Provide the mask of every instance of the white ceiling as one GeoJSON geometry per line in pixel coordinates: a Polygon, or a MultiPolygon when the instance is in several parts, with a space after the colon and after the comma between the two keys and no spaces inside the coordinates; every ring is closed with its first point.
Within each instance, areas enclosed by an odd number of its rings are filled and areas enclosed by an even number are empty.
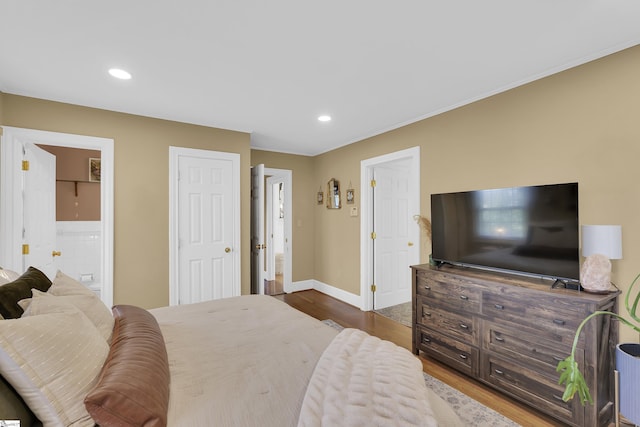
{"type": "Polygon", "coordinates": [[[312,156],[474,101],[640,43],[640,0],[329,0],[313,2],[301,0],[108,0],[0,0],[0,91],[9,93],[251,133],[251,147],[312,156]],[[133,73],[133,80],[119,82],[106,74],[109,67],[121,67],[133,73]],[[327,124],[316,121],[320,114],[330,114],[334,119],[327,124]]]}

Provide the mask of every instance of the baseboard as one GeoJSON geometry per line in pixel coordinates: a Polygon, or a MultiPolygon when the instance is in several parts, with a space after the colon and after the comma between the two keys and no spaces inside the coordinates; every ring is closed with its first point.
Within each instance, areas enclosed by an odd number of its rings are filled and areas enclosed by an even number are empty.
{"type": "Polygon", "coordinates": [[[293,282],[291,287],[286,292],[293,292],[312,289],[316,290],[360,309],[362,309],[362,300],[360,296],[343,290],[319,281],[312,279],[301,281],[293,282]]]}

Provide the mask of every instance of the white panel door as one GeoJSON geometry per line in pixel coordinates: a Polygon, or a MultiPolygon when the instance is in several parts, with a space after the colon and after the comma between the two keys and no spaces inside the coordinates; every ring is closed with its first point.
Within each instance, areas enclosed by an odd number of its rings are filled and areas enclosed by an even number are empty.
{"type": "Polygon", "coordinates": [[[379,166],[374,169],[374,178],[376,182],[374,189],[374,230],[376,235],[374,246],[374,282],[376,286],[374,297],[374,308],[379,309],[406,302],[411,301],[411,278],[409,265],[410,253],[414,243],[410,240],[409,227],[414,225],[410,217],[409,206],[409,168],[400,163],[390,167],[379,166]]]}
{"type": "Polygon", "coordinates": [[[240,295],[239,279],[235,269],[236,253],[239,249],[234,246],[234,235],[238,222],[234,216],[240,213],[234,211],[234,167],[233,160],[195,155],[179,155],[178,160],[178,270],[179,305],[240,295]]]}
{"type": "Polygon", "coordinates": [[[25,159],[28,163],[28,170],[23,170],[24,224],[23,244],[28,245],[28,253],[23,258],[23,271],[32,266],[38,268],[50,278],[55,277],[56,269],[56,233],[56,157],[44,150],[31,143],[24,143],[25,159]]]}
{"type": "Polygon", "coordinates": [[[265,245],[264,230],[265,216],[264,212],[265,206],[264,199],[264,164],[255,165],[251,170],[251,289],[253,294],[264,294],[265,264],[264,259],[265,245]]]}

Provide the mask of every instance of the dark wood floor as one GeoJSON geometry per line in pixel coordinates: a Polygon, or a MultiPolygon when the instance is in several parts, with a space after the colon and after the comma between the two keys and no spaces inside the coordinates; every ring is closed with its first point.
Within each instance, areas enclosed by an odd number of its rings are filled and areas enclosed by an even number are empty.
{"type": "MultiPolygon", "coordinates": [[[[331,319],[344,327],[361,329],[372,335],[394,342],[398,345],[411,350],[411,328],[373,312],[364,312],[350,305],[314,290],[310,290],[274,296],[291,306],[320,320],[331,319]]],[[[420,357],[425,372],[459,390],[474,399],[526,427],[563,426],[558,422],[475,381],[446,367],[433,359],[427,359],[420,357]]]]}

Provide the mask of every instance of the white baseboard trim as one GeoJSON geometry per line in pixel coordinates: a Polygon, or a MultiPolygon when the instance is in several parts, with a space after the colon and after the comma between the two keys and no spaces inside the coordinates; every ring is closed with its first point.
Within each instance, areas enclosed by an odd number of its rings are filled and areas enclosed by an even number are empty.
{"type": "Polygon", "coordinates": [[[346,303],[356,307],[362,309],[362,300],[360,296],[313,279],[301,281],[292,283],[291,292],[313,289],[335,298],[346,303]]]}

